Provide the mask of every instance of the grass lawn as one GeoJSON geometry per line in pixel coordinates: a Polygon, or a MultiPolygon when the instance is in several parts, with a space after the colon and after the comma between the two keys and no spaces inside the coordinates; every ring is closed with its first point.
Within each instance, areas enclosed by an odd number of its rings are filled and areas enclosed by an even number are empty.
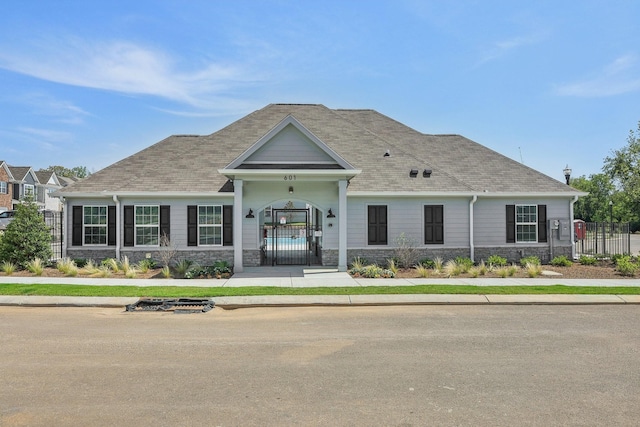
{"type": "Polygon", "coordinates": [[[560,285],[542,286],[479,286],[457,285],[435,285],[355,287],[327,287],[305,288],[263,287],[239,287],[235,288],[211,287],[185,287],[163,286],[144,287],[132,286],[101,286],[50,284],[0,284],[0,295],[69,296],[139,297],[165,297],[169,298],[182,297],[252,296],[277,295],[354,295],[377,294],[481,294],[485,295],[496,294],[569,294],[596,295],[600,294],[631,295],[640,295],[640,287],[577,287],[560,285]]]}

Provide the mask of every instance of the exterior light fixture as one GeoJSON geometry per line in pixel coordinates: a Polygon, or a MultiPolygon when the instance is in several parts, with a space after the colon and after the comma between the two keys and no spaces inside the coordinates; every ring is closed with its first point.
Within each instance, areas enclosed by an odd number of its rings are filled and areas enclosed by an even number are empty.
{"type": "Polygon", "coordinates": [[[566,180],[566,184],[569,185],[570,185],[570,180],[572,169],[568,167],[568,164],[567,164],[563,171],[566,180]]]}
{"type": "Polygon", "coordinates": [[[327,216],[327,218],[335,218],[335,214],[333,213],[331,208],[329,208],[327,216]]]}
{"type": "Polygon", "coordinates": [[[430,169],[424,169],[423,172],[423,177],[428,178],[431,176],[432,172],[432,170],[430,169]]]}
{"type": "Polygon", "coordinates": [[[254,218],[253,210],[250,208],[247,215],[246,214],[246,218],[254,218]]]}
{"type": "Polygon", "coordinates": [[[387,149],[383,156],[384,157],[390,157],[390,150],[387,149]]]}
{"type": "Polygon", "coordinates": [[[410,172],[409,176],[413,178],[417,177],[418,173],[418,169],[411,169],[410,172]]]}
{"type": "Polygon", "coordinates": [[[289,190],[288,188],[289,194],[293,194],[294,191],[292,186],[289,186],[289,190]]]}

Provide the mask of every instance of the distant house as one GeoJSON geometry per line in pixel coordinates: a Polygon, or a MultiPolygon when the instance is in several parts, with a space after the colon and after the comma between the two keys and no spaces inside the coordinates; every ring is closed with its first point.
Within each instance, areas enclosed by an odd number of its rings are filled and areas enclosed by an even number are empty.
{"type": "Polygon", "coordinates": [[[10,166],[4,161],[0,161],[0,211],[11,210],[15,208],[15,205],[22,203],[25,197],[32,197],[40,210],[61,211],[62,205],[58,197],[52,196],[53,192],[63,187],[55,173],[50,171],[40,171],[34,172],[31,167],[22,167],[10,166]]]}
{"type": "Polygon", "coordinates": [[[148,256],[157,257],[167,241],[178,251],[177,257],[208,265],[217,260],[228,260],[238,272],[247,266],[295,264],[336,266],[344,271],[355,256],[383,264],[395,255],[398,247],[410,245],[423,258],[466,256],[478,261],[496,253],[513,261],[534,254],[548,261],[552,255],[573,255],[572,234],[573,204],[583,193],[459,135],[425,135],[373,110],[340,110],[318,105],[292,105],[276,104],[260,109],[210,135],[174,135],[56,192],[64,198],[67,232],[65,252],[68,257],[96,259],[127,256],[134,261],[148,256]]]}

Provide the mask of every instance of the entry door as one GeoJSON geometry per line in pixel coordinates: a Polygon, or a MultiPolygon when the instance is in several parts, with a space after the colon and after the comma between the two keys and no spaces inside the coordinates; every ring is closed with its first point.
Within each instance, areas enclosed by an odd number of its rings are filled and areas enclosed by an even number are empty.
{"type": "Polygon", "coordinates": [[[273,219],[274,223],[269,246],[271,253],[272,265],[310,265],[311,258],[310,247],[311,238],[309,227],[309,210],[305,209],[275,209],[273,212],[273,219]]]}

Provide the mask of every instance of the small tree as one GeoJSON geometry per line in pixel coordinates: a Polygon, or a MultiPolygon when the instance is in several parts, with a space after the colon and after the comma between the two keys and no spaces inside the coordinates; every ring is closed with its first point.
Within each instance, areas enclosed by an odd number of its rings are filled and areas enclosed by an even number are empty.
{"type": "Polygon", "coordinates": [[[23,204],[16,205],[16,212],[13,221],[8,224],[2,239],[0,239],[0,262],[10,262],[25,268],[27,264],[37,258],[44,260],[48,260],[52,257],[51,242],[51,233],[45,222],[44,218],[39,212],[36,204],[32,200],[26,200],[23,204]]]}
{"type": "Polygon", "coordinates": [[[418,251],[415,240],[411,238],[406,236],[404,232],[397,237],[395,241],[396,245],[394,249],[394,256],[403,268],[411,268],[415,263],[418,257],[418,251]]]}
{"type": "Polygon", "coordinates": [[[177,250],[175,246],[167,234],[163,232],[162,236],[160,238],[160,259],[161,257],[163,267],[169,267],[171,263],[177,252],[177,250]]]}

